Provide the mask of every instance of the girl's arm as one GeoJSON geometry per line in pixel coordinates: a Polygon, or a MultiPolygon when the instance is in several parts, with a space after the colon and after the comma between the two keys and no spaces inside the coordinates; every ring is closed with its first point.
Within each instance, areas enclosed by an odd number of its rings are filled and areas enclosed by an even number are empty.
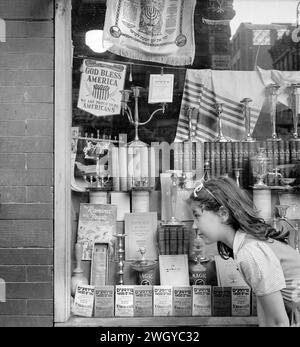
{"type": "Polygon", "coordinates": [[[280,290],[275,292],[267,295],[261,296],[257,296],[257,307],[259,323],[260,326],[273,327],[289,327],[289,320],[285,308],[283,299],[280,290]]]}

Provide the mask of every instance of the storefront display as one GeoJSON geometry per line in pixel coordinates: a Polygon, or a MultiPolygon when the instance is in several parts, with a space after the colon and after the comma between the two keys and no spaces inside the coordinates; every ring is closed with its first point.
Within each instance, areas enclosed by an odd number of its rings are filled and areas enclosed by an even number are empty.
{"type": "MultiPolygon", "coordinates": [[[[241,187],[251,194],[258,207],[260,215],[269,222],[276,216],[275,204],[279,193],[299,192],[299,170],[297,166],[300,150],[297,139],[298,84],[281,85],[271,76],[268,85],[261,77],[259,71],[236,71],[180,68],[136,62],[127,57],[121,61],[113,55],[103,60],[92,55],[81,55],[75,50],[74,61],[73,108],[72,127],[79,129],[73,140],[77,141],[73,149],[72,196],[73,207],[72,248],[82,240],[81,209],[86,205],[95,209],[91,216],[97,224],[89,232],[93,237],[84,253],[86,257],[82,258],[85,277],[92,288],[82,289],[94,295],[94,304],[92,312],[73,310],[70,320],[89,316],[101,325],[137,324],[137,317],[147,318],[155,325],[155,317],[163,317],[165,325],[172,324],[167,319],[174,317],[178,326],[184,321],[179,317],[214,318],[242,317],[251,324],[256,324],[256,309],[255,296],[247,285],[236,280],[235,275],[227,273],[227,282],[221,281],[222,270],[215,257],[218,253],[216,245],[204,246],[193,226],[193,217],[186,202],[199,181],[221,176],[232,178],[241,187]],[[96,77],[83,77],[84,65],[90,68],[97,68],[115,69],[116,74],[105,74],[106,82],[116,77],[118,66],[122,66],[124,81],[115,92],[119,97],[114,100],[115,111],[100,115],[81,105],[96,100],[114,98],[108,89],[94,88],[90,98],[84,101],[88,88],[82,89],[83,82],[101,83],[96,77]],[[279,135],[277,121],[279,93],[288,93],[292,99],[294,132],[292,139],[279,135]],[[105,270],[95,249],[97,243],[108,245],[105,270]],[[258,129],[261,113],[269,115],[265,133],[258,129]],[[112,222],[107,223],[108,213],[99,219],[101,213],[114,209],[112,222]],[[109,298],[109,305],[104,305],[105,297],[109,298]],[[93,256],[98,256],[98,269],[93,256]],[[164,133],[159,127],[165,123],[164,133]],[[108,231],[106,224],[114,227],[108,231]],[[95,206],[102,206],[100,213],[95,206]]],[[[294,232],[293,247],[298,249],[297,226],[289,225],[294,232]]],[[[75,307],[79,300],[73,290],[69,295],[74,297],[75,307]]]]}

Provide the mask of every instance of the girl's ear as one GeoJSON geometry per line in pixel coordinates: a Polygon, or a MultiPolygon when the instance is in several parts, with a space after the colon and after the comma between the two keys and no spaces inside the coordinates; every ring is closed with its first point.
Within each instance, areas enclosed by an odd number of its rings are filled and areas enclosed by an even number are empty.
{"type": "Polygon", "coordinates": [[[227,209],[223,206],[221,206],[218,213],[222,221],[222,222],[226,223],[227,222],[229,217],[229,213],[227,209]]]}

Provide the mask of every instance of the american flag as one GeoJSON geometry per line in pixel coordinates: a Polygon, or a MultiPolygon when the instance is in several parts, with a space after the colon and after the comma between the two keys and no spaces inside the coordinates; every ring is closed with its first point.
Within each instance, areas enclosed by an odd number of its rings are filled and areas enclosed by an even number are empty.
{"type": "MultiPolygon", "coordinates": [[[[189,69],[186,73],[185,83],[182,100],[175,141],[176,142],[184,141],[189,139],[189,107],[190,110],[193,133],[197,141],[211,141],[215,139],[218,134],[218,123],[215,103],[223,103],[223,111],[221,115],[223,135],[233,140],[241,140],[245,134],[245,122],[243,114],[243,105],[240,101],[245,97],[255,98],[255,108],[250,102],[251,114],[251,123],[250,128],[252,133],[257,121],[264,98],[264,86],[255,71],[247,71],[251,75],[249,86],[253,87],[253,82],[257,83],[257,88],[255,92],[246,86],[247,79],[244,80],[244,85],[239,84],[240,81],[236,79],[237,73],[232,71],[222,71],[203,70],[193,70],[189,69]],[[224,78],[228,81],[227,88],[221,89],[224,84],[224,78]],[[234,95],[234,91],[239,89],[244,89],[244,93],[240,90],[234,95]],[[218,88],[218,80],[223,79],[222,83],[219,83],[220,88],[218,88]]],[[[237,71],[245,75],[246,71],[237,71]]]]}

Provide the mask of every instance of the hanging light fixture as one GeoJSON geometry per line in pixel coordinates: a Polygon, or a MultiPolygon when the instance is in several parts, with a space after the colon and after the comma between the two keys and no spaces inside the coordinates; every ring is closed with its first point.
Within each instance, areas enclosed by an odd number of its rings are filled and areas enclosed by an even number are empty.
{"type": "Polygon", "coordinates": [[[109,49],[109,48],[113,45],[103,40],[103,30],[90,30],[86,32],[85,37],[85,44],[96,53],[103,53],[109,49]]]}

